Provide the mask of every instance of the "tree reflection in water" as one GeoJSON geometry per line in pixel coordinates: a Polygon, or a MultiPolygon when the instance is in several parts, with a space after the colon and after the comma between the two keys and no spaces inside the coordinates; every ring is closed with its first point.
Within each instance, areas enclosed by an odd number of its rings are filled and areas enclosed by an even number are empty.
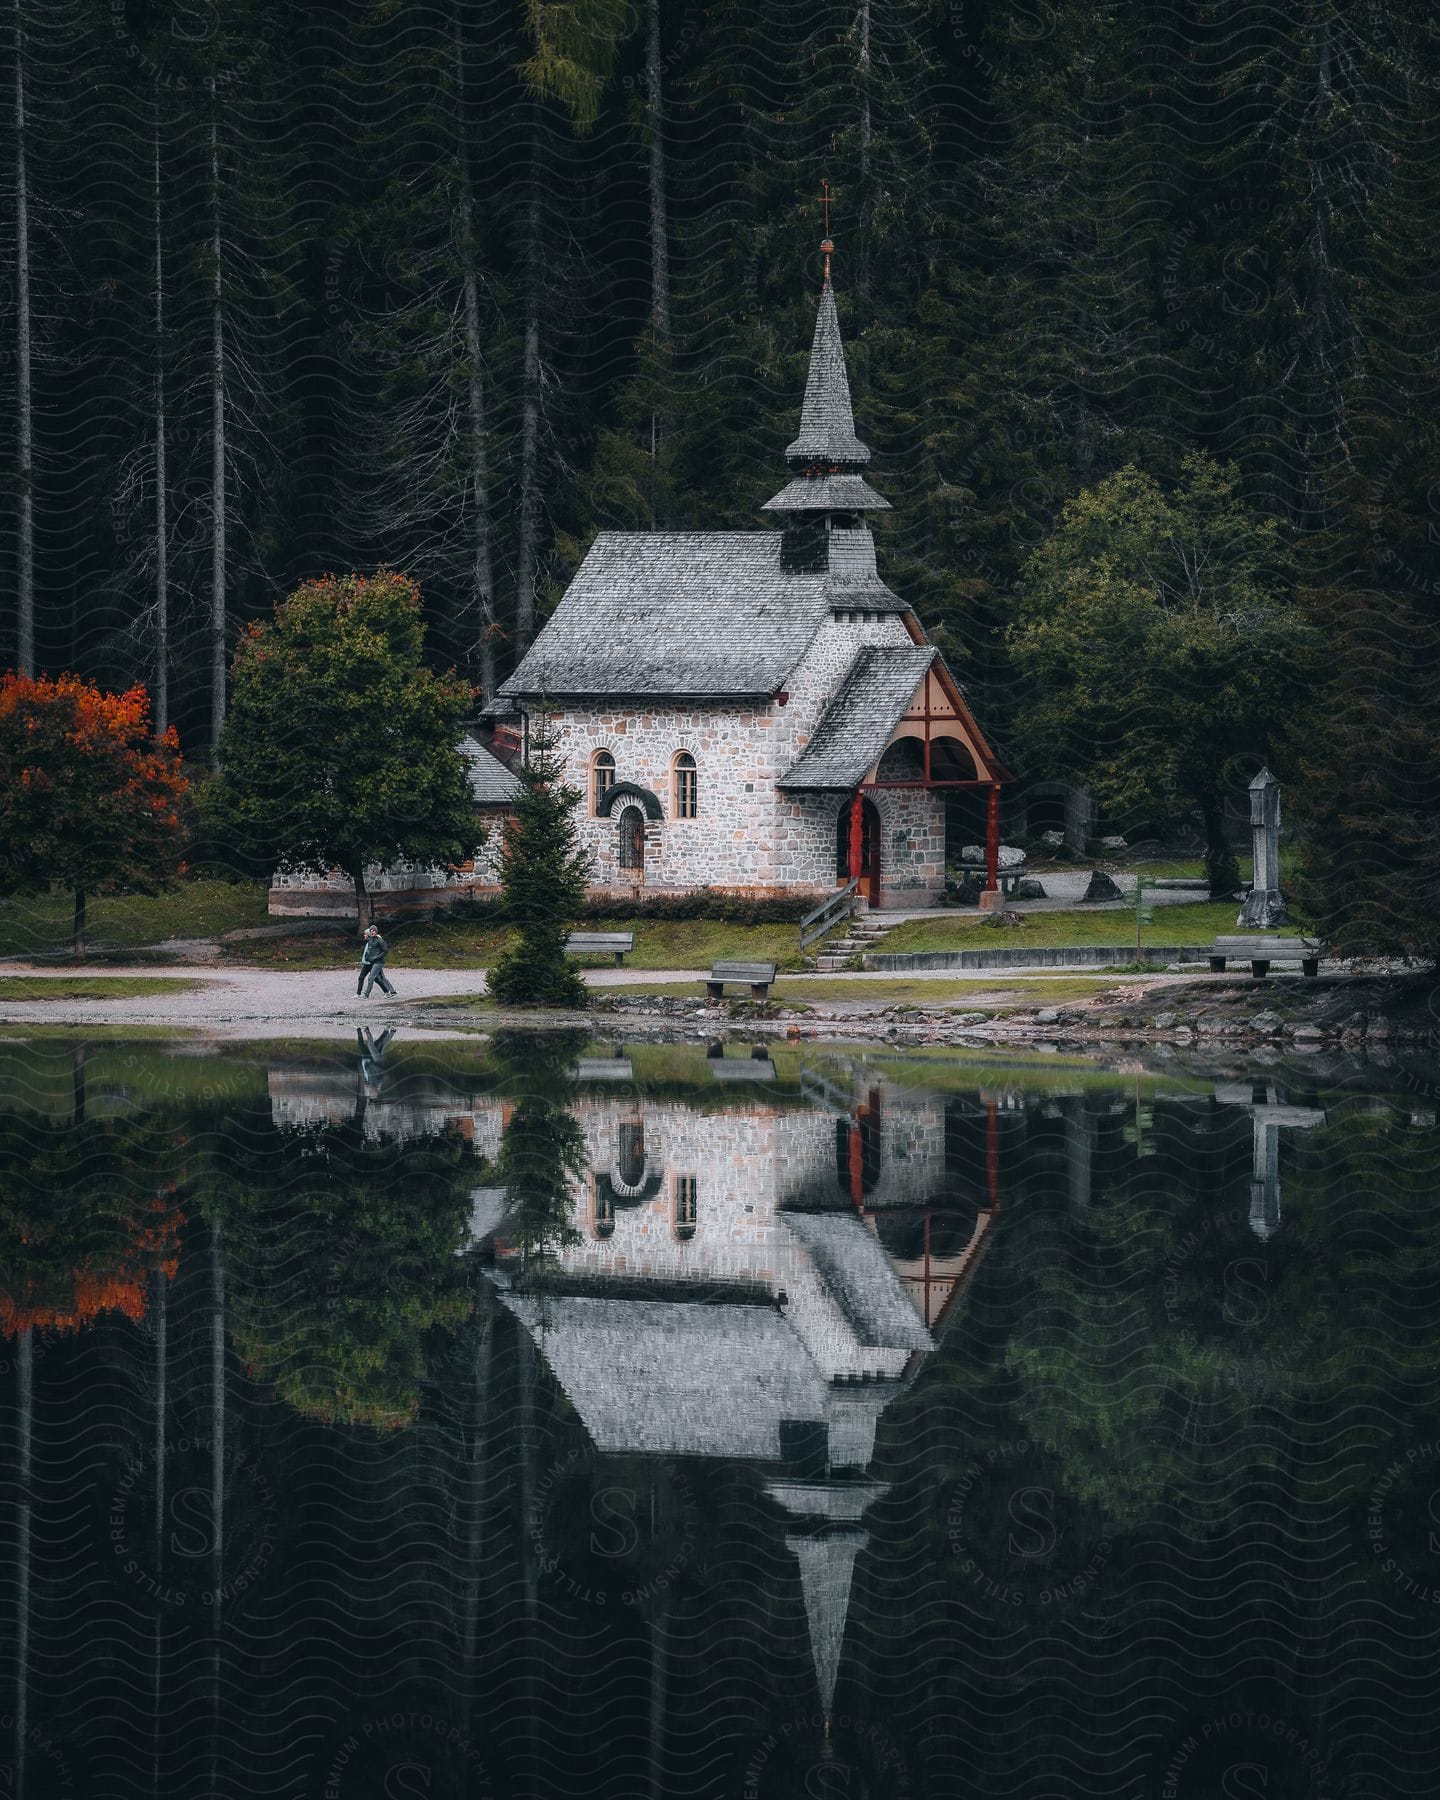
{"type": "Polygon", "coordinates": [[[698,1046],[592,1055],[579,1037],[501,1042],[477,1052],[396,1041],[359,1109],[354,1051],[230,1057],[237,1097],[146,1103],[140,1074],[118,1124],[92,1098],[84,1117],[0,1119],[12,1359],[8,1432],[19,1472],[3,1598],[13,1728],[27,1792],[61,1791],[47,1743],[62,1748],[78,1787],[119,1795],[254,1792],[255,1770],[298,1758],[292,1791],[698,1795],[1055,1793],[1300,1796],[1401,1790],[1437,1751],[1432,1715],[1388,1701],[1436,1677],[1427,1553],[1440,1466],[1434,1431],[1438,1136],[1426,1107],[1374,1081],[1231,1080],[1006,1074],[778,1049],[764,1080],[717,1075],[698,1046]],[[92,1491],[90,1573],[75,1563],[74,1493],[92,1491]],[[136,1572],[108,1551],[119,1528],[136,1572]]]}

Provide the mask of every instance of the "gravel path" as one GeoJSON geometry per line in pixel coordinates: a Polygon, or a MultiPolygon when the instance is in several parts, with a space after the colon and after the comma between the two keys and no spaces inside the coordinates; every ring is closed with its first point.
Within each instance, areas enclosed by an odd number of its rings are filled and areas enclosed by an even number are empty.
{"type": "MultiPolygon", "coordinates": [[[[165,1026],[247,1034],[259,1025],[301,1035],[375,1021],[439,1024],[440,1018],[414,1010],[427,1000],[484,993],[484,971],[409,969],[399,962],[390,975],[398,996],[391,1001],[376,991],[368,1001],[356,997],[353,964],[331,970],[291,971],[221,968],[207,964],[167,967],[105,968],[105,978],[173,979],[188,991],[103,1000],[0,1001],[0,1024],[45,1024],[165,1026]]],[[[628,969],[585,970],[586,984],[600,990],[664,983],[691,986],[699,998],[701,978],[695,970],[636,970],[628,969]]],[[[1064,970],[965,971],[964,998],[1034,980],[1046,981],[1064,970]]],[[[924,979],[924,971],[890,974],[845,972],[824,976],[785,976],[786,981],[865,982],[924,979]]],[[[11,964],[4,974],[63,982],[74,977],[74,971],[11,964]]],[[[1151,974],[1146,985],[1160,985],[1166,978],[1151,974]]],[[[956,979],[950,972],[937,972],[931,979],[956,979]]],[[[1082,973],[1103,975],[1106,971],[1089,968],[1082,973]]]]}

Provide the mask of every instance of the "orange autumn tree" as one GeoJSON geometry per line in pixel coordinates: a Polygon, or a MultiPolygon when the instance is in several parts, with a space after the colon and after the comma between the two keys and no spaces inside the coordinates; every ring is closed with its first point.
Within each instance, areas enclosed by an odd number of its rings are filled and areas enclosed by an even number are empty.
{"type": "Polygon", "coordinates": [[[169,1118],[155,1113],[64,1122],[26,1111],[0,1112],[0,1340],[33,1331],[59,1333],[83,1330],[108,1313],[139,1321],[144,1317],[155,1274],[175,1276],[185,1218],[179,1191],[186,1175],[184,1152],[169,1118]]]}
{"type": "Polygon", "coordinates": [[[179,743],[173,726],[158,740],[150,731],[148,694],[141,685],[113,694],[76,675],[31,678],[9,673],[0,679],[0,895],[37,895],[56,887],[74,894],[74,954],[83,955],[87,896],[122,891],[153,894],[168,886],[181,871],[180,803],[188,785],[181,771],[179,743]]]}

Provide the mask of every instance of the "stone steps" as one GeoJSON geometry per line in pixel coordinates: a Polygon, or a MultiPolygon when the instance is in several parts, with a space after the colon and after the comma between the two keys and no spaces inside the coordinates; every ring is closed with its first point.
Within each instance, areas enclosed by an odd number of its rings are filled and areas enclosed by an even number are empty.
{"type": "Polygon", "coordinates": [[[854,917],[849,923],[844,937],[827,943],[818,953],[815,966],[816,973],[831,973],[840,971],[849,957],[872,951],[881,944],[893,924],[871,914],[854,917]]]}

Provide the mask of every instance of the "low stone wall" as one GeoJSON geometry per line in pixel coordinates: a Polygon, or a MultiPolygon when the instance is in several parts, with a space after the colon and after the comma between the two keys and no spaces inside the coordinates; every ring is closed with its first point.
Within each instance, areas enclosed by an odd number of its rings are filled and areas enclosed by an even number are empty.
{"type": "MultiPolygon", "coordinates": [[[[869,953],[864,956],[863,967],[878,972],[1059,967],[1102,967],[1135,962],[1135,950],[1129,946],[1091,946],[1083,947],[1047,947],[901,953],[869,953]]],[[[1147,962],[1173,962],[1204,961],[1210,956],[1210,946],[1143,945],[1142,959],[1147,962]]]]}
{"type": "MultiPolygon", "coordinates": [[[[378,918],[393,918],[446,910],[467,899],[492,900],[501,892],[497,883],[453,882],[429,887],[377,887],[369,890],[374,914],[378,918]]],[[[303,918],[355,920],[357,916],[355,894],[351,884],[304,886],[294,883],[285,886],[271,885],[267,900],[267,913],[273,918],[303,918]]]]}

